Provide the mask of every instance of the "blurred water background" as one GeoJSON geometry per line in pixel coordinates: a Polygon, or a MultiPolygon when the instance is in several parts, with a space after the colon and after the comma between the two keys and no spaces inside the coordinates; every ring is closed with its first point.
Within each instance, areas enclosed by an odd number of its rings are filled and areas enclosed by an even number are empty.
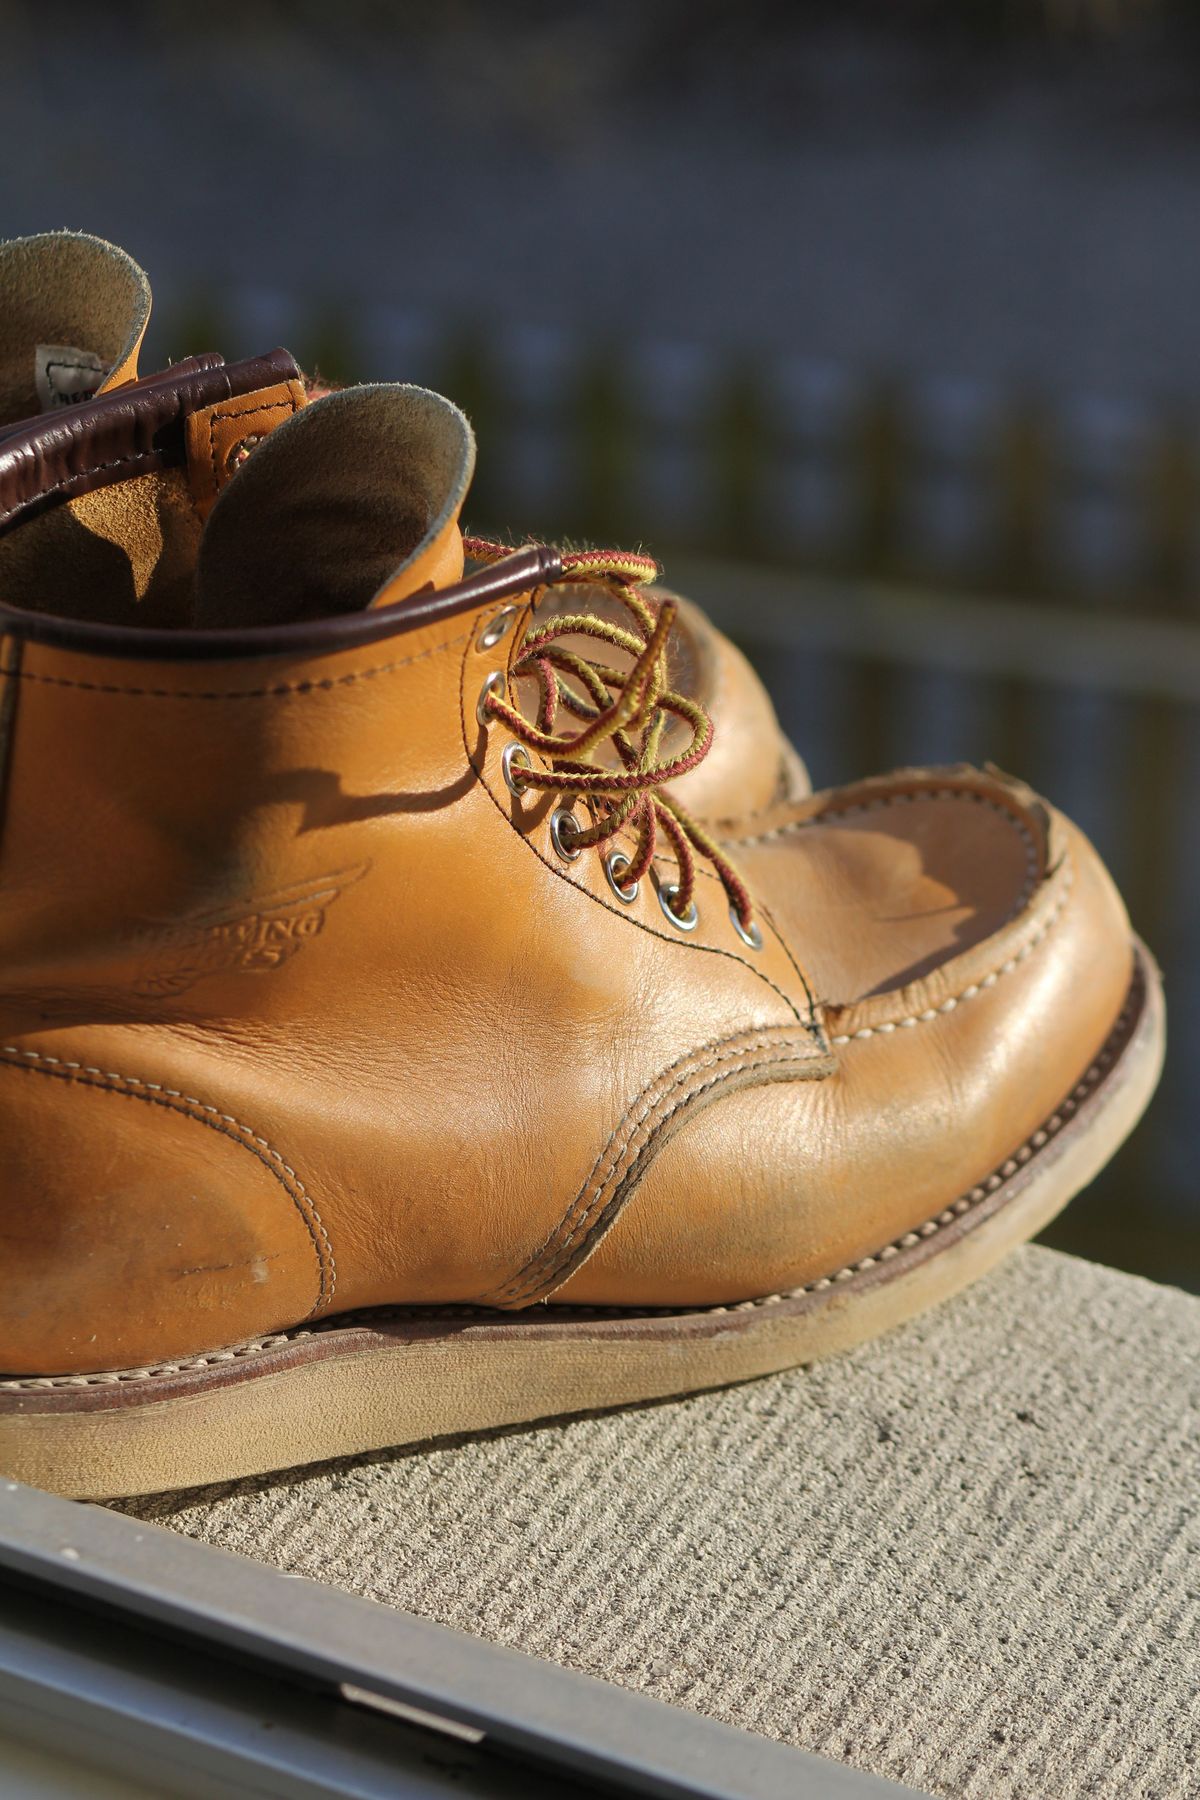
{"type": "Polygon", "coordinates": [[[810,5],[771,0],[644,0],[644,4],[376,4],[59,6],[0,0],[0,97],[10,151],[0,168],[0,234],[69,226],[113,237],[149,269],[157,301],[144,367],[208,347],[242,356],[281,341],[332,379],[415,379],[443,388],[470,411],[480,439],[480,476],[468,514],[476,529],[649,545],[755,659],[819,785],[914,761],[992,760],[1024,776],[1079,819],[1109,860],[1167,974],[1173,1046],[1150,1118],[1097,1184],[1048,1234],[1058,1246],[1200,1290],[1200,530],[1200,6],[1133,0],[810,5]]]}

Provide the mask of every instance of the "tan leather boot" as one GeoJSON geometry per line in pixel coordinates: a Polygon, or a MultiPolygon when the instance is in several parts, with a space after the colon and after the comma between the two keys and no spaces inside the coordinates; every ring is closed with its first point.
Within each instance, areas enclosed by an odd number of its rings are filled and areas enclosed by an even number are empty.
{"type": "MultiPolygon", "coordinates": [[[[137,379],[138,354],[150,314],[151,292],[147,275],[125,252],[101,239],[77,233],[57,232],[0,243],[0,431],[41,411],[59,410],[137,379]]],[[[722,728],[709,755],[686,778],[685,797],[697,815],[710,820],[745,819],[777,801],[804,797],[811,787],[803,761],[782,733],[768,694],[744,656],[699,608],[676,596],[679,612],[671,643],[672,679],[718,717],[722,728]]],[[[165,377],[220,364],[221,357],[205,355],[174,366],[165,377]]],[[[599,592],[595,603],[612,608],[608,596],[599,592]]]]}
{"type": "Polygon", "coordinates": [[[282,355],[127,392],[0,445],[3,821],[0,837],[0,1222],[6,1277],[0,1339],[0,1470],[51,1487],[93,1496],[187,1485],[356,1450],[728,1382],[832,1352],[882,1330],[969,1281],[1045,1222],[1112,1153],[1147,1104],[1164,1034],[1159,980],[1094,852],[1079,831],[1016,781],[967,768],[906,772],[774,809],[720,844],[694,823],[667,785],[706,753],[708,716],[666,679],[675,614],[614,570],[536,549],[462,580],[457,522],[474,454],[466,421],[448,403],[414,388],[356,388],[304,407],[294,367],[282,355]],[[623,599],[624,626],[587,605],[596,580],[623,599]],[[568,586],[567,612],[530,617],[543,590],[568,586]]]}

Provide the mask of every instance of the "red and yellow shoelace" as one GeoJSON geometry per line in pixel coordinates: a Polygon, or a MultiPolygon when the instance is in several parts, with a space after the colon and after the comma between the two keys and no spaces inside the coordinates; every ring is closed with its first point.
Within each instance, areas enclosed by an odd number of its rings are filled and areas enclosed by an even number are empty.
{"type": "MultiPolygon", "coordinates": [[[[712,744],[713,724],[703,706],[667,685],[667,646],[678,608],[669,596],[654,605],[641,592],[660,574],[654,559],[633,552],[561,552],[565,582],[601,585],[619,599],[630,619],[627,627],[583,610],[563,614],[527,634],[509,671],[513,682],[527,676],[537,683],[536,715],[532,720],[494,688],[483,698],[485,712],[504,724],[518,742],[550,761],[550,769],[520,769],[520,785],[575,796],[588,805],[593,823],[573,826],[570,848],[605,847],[626,827],[635,834],[635,847],[619,877],[629,890],[650,870],[662,831],[676,856],[679,877],[666,897],[676,919],[690,919],[695,895],[697,852],[712,865],[726,892],[733,915],[749,941],[756,936],[751,898],[742,878],[722,848],[665,787],[701,762],[712,744]],[[582,654],[563,640],[582,637],[620,650],[633,660],[626,670],[582,654]],[[681,720],[691,739],[679,755],[665,756],[661,742],[670,716],[681,720]],[[594,759],[604,745],[612,745],[619,767],[598,766],[594,759]],[[576,730],[561,729],[567,720],[579,723],[576,730]]],[[[488,565],[513,554],[514,547],[478,538],[464,538],[466,556],[488,565]]]]}

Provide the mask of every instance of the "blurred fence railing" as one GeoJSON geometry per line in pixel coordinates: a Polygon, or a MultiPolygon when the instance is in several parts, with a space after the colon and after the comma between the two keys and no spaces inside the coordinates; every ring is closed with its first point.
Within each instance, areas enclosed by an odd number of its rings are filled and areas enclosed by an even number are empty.
{"type": "Polygon", "coordinates": [[[273,294],[250,292],[218,306],[197,296],[171,306],[158,342],[173,355],[198,342],[246,344],[281,340],[331,379],[412,379],[436,385],[466,406],[483,447],[472,508],[487,523],[638,540],[851,575],[1108,608],[1126,607],[1200,619],[1200,408],[1123,406],[1091,395],[1057,399],[959,382],[902,383],[785,356],[734,356],[679,343],[591,339],[571,332],[516,324],[472,324],[365,305],[354,311],[304,310],[273,294]]]}
{"type": "Polygon", "coordinates": [[[1132,917],[1166,967],[1174,1043],[1154,1119],[1055,1240],[1130,1268],[1200,1288],[1200,1093],[1200,416],[996,394],[958,383],[909,388],[785,358],[729,359],[680,344],[589,342],[568,333],[495,323],[485,328],[379,308],[307,317],[270,294],[243,294],[223,316],[200,303],[170,310],[157,344],[171,356],[213,346],[244,354],[281,340],[330,379],[406,379],[436,386],[461,403],[475,423],[481,459],[468,510],[473,527],[511,534],[650,545],[676,585],[702,602],[758,662],[786,725],[822,786],[901,763],[992,760],[1022,775],[1073,815],[1094,838],[1127,894],[1132,917]]]}

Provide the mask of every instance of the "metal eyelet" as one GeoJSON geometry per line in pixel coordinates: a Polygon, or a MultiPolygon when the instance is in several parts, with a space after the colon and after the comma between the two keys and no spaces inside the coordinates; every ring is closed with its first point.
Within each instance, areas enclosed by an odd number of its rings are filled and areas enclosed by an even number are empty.
{"type": "Polygon", "coordinates": [[[494,692],[499,698],[503,695],[506,684],[506,678],[503,671],[495,670],[487,676],[482,686],[476,705],[476,717],[481,726],[488,727],[492,722],[492,715],[485,709],[488,695],[494,692]]]}
{"type": "Polygon", "coordinates": [[[519,768],[532,769],[532,764],[526,747],[517,741],[505,746],[501,760],[503,777],[511,793],[516,797],[520,797],[525,793],[527,784],[519,779],[519,768]]]}
{"type": "Polygon", "coordinates": [[[554,849],[563,861],[570,863],[578,859],[582,849],[574,842],[580,831],[579,822],[571,809],[560,805],[552,814],[550,820],[550,834],[554,849]]]}
{"type": "Polygon", "coordinates": [[[255,448],[265,440],[263,433],[249,436],[235,443],[227,454],[225,461],[226,474],[230,476],[249,458],[255,448]]]}
{"type": "Polygon", "coordinates": [[[491,649],[503,639],[511,628],[520,610],[515,606],[505,606],[481,630],[476,641],[477,650],[491,649]]]}
{"type": "Polygon", "coordinates": [[[678,884],[665,884],[658,887],[658,898],[664,914],[674,927],[683,932],[691,932],[697,927],[699,915],[695,899],[690,902],[687,914],[681,914],[676,911],[672,902],[679,892],[678,884]]]}
{"type": "Polygon", "coordinates": [[[763,934],[757,922],[753,920],[749,931],[744,928],[735,909],[731,904],[730,909],[730,917],[738,936],[747,946],[756,951],[761,950],[764,942],[763,934]]]}
{"type": "Polygon", "coordinates": [[[620,877],[630,866],[630,859],[620,851],[614,849],[604,858],[603,867],[612,891],[623,904],[630,905],[637,899],[640,889],[640,882],[635,880],[630,887],[622,887],[620,877]]]}

